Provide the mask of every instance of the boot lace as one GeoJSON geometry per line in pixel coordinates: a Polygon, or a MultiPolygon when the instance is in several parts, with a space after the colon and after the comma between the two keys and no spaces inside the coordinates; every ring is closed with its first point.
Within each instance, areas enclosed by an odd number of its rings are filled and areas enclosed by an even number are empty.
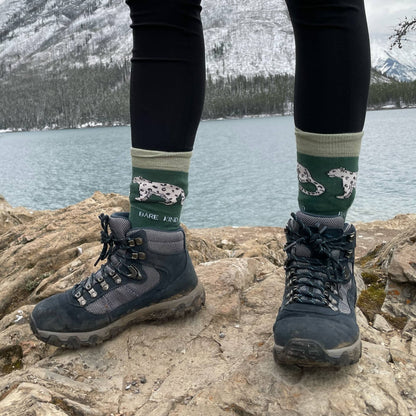
{"type": "Polygon", "coordinates": [[[285,263],[287,291],[285,297],[285,304],[294,303],[302,303],[328,307],[337,312],[339,300],[338,285],[348,283],[351,278],[346,259],[352,256],[354,245],[354,233],[348,234],[343,233],[332,237],[330,233],[324,233],[329,229],[325,226],[310,227],[304,224],[302,220],[292,213],[292,217],[299,227],[288,226],[286,229],[287,243],[284,248],[287,254],[287,259],[285,263]],[[304,245],[311,251],[310,257],[295,254],[294,246],[304,245]]]}
{"type": "Polygon", "coordinates": [[[98,258],[94,264],[95,267],[99,262],[104,260],[112,254],[114,248],[114,244],[115,240],[113,234],[108,234],[109,220],[109,215],[100,214],[99,218],[101,222],[102,229],[101,234],[101,242],[103,246],[102,250],[98,258]]]}
{"type": "MultiPolygon", "coordinates": [[[[93,286],[99,284],[104,291],[109,289],[109,285],[105,278],[112,278],[118,284],[122,283],[120,275],[122,274],[117,265],[127,258],[137,259],[139,254],[145,255],[142,253],[134,253],[129,258],[127,253],[131,253],[132,247],[141,244],[136,241],[142,239],[130,240],[123,239],[121,240],[116,239],[114,235],[109,230],[109,223],[110,217],[100,213],[99,218],[101,222],[101,242],[103,246],[100,254],[94,265],[95,266],[101,261],[107,260],[107,262],[101,266],[99,270],[91,274],[90,276],[74,286],[72,290],[73,295],[83,307],[87,302],[83,296],[86,290],[92,298],[96,297],[97,293],[93,286]]],[[[138,270],[134,268],[135,274],[138,275],[138,270]]]]}

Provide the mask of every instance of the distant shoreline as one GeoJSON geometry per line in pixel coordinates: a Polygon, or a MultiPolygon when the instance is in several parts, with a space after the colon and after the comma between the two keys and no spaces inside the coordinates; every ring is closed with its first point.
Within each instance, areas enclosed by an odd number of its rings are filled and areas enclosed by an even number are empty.
{"type": "MultiPolygon", "coordinates": [[[[130,123],[126,124],[116,122],[112,124],[88,122],[90,123],[85,123],[76,127],[69,127],[47,126],[43,128],[38,128],[25,130],[21,128],[9,128],[0,130],[0,134],[23,132],[39,132],[53,130],[67,130],[91,128],[121,127],[130,127],[130,123]]],[[[284,117],[293,115],[293,112],[289,112],[284,114],[276,113],[278,114],[259,114],[239,116],[227,116],[209,119],[201,119],[201,122],[212,121],[233,120],[237,120],[261,118],[284,117]]],[[[372,107],[368,107],[366,111],[375,111],[398,110],[407,110],[416,108],[416,104],[400,108],[392,104],[393,105],[386,105],[379,108],[372,107]]]]}

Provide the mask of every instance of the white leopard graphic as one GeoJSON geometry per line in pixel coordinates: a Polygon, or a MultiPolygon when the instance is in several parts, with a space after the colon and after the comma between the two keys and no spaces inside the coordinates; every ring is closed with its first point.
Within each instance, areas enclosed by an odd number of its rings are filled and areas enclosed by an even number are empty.
{"type": "Polygon", "coordinates": [[[352,172],[342,167],[333,169],[328,172],[328,176],[332,178],[336,177],[342,179],[342,183],[344,194],[336,197],[339,199],[347,199],[352,195],[353,191],[356,187],[357,177],[358,172],[352,172]]]}
{"type": "Polygon", "coordinates": [[[167,205],[172,205],[176,203],[180,200],[182,206],[186,197],[183,189],[177,186],[169,184],[151,181],[140,176],[133,178],[133,183],[137,183],[139,187],[139,197],[134,198],[138,201],[142,202],[146,201],[153,195],[159,196],[164,200],[160,203],[167,205]]]}
{"type": "Polygon", "coordinates": [[[297,166],[297,172],[299,184],[299,187],[300,191],[307,195],[312,196],[317,196],[322,195],[325,191],[325,187],[321,184],[313,179],[312,176],[307,168],[298,163],[297,166]],[[309,183],[315,186],[316,190],[312,192],[311,191],[307,191],[306,189],[302,187],[301,183],[309,183]]]}

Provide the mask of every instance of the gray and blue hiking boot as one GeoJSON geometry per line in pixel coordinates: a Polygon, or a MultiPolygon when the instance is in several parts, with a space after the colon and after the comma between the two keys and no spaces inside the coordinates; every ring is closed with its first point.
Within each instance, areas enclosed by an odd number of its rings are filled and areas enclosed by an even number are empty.
{"type": "Polygon", "coordinates": [[[30,318],[30,325],[36,337],[45,342],[59,347],[74,348],[95,345],[114,336],[132,324],[149,320],[180,317],[187,313],[199,311],[205,300],[204,290],[198,280],[185,245],[185,236],[182,228],[175,231],[160,231],[147,228],[132,228],[127,213],[118,213],[111,216],[100,215],[102,229],[101,238],[104,247],[98,260],[107,260],[99,270],[69,290],[41,301],[34,309],[30,318]]]}
{"type": "Polygon", "coordinates": [[[345,223],[343,217],[318,217],[299,212],[289,221],[285,230],[287,241],[285,248],[287,258],[285,266],[286,272],[286,285],[282,303],[273,329],[275,342],[274,351],[275,361],[282,364],[294,364],[305,367],[317,366],[322,367],[332,366],[339,367],[356,363],[361,355],[361,341],[355,315],[356,291],[354,272],[355,227],[345,223]]]}

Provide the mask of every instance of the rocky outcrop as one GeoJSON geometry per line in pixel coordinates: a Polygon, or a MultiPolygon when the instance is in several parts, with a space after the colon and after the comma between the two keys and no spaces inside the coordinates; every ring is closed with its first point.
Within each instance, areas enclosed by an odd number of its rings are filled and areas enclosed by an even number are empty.
{"type": "Polygon", "coordinates": [[[363,341],[363,357],[357,365],[337,370],[307,369],[277,366],[272,357],[272,326],[281,300],[284,283],[283,229],[269,227],[186,230],[189,250],[207,294],[206,306],[196,315],[181,320],[145,324],[132,327],[112,340],[93,348],[70,351],[44,345],[31,334],[27,319],[36,302],[52,294],[65,290],[93,271],[93,264],[100,251],[98,213],[127,210],[127,197],[98,194],[76,205],[57,211],[31,212],[22,208],[12,208],[4,200],[0,202],[0,415],[151,415],[245,415],[416,415],[416,370],[415,295],[416,281],[413,269],[416,256],[416,215],[402,215],[389,221],[358,225],[357,275],[362,295],[358,315],[363,341]],[[399,295],[392,287],[399,284],[399,295]]]}
{"type": "Polygon", "coordinates": [[[373,259],[369,259],[368,264],[374,268],[378,267],[383,270],[386,276],[385,299],[384,299],[381,311],[385,314],[401,319],[404,326],[403,335],[410,342],[416,335],[416,308],[415,304],[416,296],[416,227],[410,226],[379,248],[376,252],[373,259]]]}

